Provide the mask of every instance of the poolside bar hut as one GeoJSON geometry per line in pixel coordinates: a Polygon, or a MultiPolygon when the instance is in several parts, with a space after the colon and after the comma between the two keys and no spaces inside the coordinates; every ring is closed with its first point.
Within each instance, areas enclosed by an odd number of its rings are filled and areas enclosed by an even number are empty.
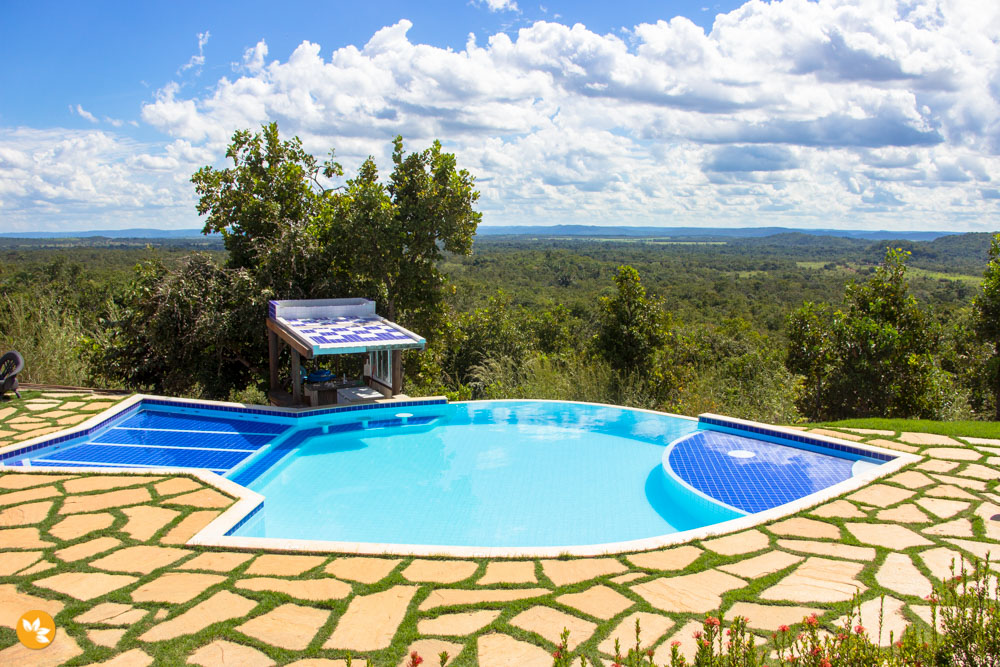
{"type": "Polygon", "coordinates": [[[267,322],[269,349],[270,386],[273,398],[280,390],[278,375],[278,358],[281,344],[288,344],[291,354],[292,404],[302,404],[302,387],[301,369],[302,358],[311,360],[321,355],[342,354],[369,354],[370,386],[388,397],[399,393],[402,386],[401,351],[407,349],[423,349],[427,343],[424,338],[376,314],[374,301],[362,298],[270,301],[267,322]]]}

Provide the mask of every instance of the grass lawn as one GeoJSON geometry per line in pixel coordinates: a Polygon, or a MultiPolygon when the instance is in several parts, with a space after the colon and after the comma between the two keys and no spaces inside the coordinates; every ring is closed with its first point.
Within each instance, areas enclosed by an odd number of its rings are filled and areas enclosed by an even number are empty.
{"type": "Polygon", "coordinates": [[[941,421],[914,419],[867,418],[863,419],[850,419],[808,424],[811,427],[858,428],[889,430],[897,432],[922,432],[950,436],[1000,439],[1000,422],[978,421],[941,421]]]}

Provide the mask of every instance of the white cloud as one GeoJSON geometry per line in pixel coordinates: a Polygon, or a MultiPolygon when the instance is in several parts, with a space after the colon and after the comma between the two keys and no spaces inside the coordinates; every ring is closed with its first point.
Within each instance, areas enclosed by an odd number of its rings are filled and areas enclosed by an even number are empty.
{"type": "Polygon", "coordinates": [[[99,122],[97,118],[91,113],[87,111],[79,104],[74,106],[70,105],[70,111],[76,113],[83,118],[88,121],[95,124],[99,122]]]}
{"type": "MultiPolygon", "coordinates": [[[[519,10],[517,3],[512,0],[477,0],[478,5],[479,4],[485,5],[491,12],[510,11],[518,12],[519,10]]],[[[543,12],[547,11],[543,8],[541,8],[543,12]]]]}
{"type": "MultiPolygon", "coordinates": [[[[333,147],[349,170],[370,154],[387,166],[390,138],[399,132],[414,150],[439,137],[478,178],[486,224],[593,223],[701,225],[769,225],[955,229],[996,227],[1000,167],[1000,29],[1000,6],[937,0],[788,0],[766,3],[754,1],[717,18],[710,33],[682,17],[640,25],[625,33],[600,35],[582,26],[540,21],[513,34],[497,33],[480,45],[471,34],[463,50],[451,50],[410,41],[408,20],[379,29],[366,43],[325,52],[321,45],[303,41],[285,60],[270,57],[265,40],[246,50],[232,75],[196,91],[172,82],[162,86],[141,110],[142,119],[175,142],[116,163],[148,179],[172,177],[174,201],[191,202],[190,174],[197,165],[221,162],[232,132],[276,119],[284,136],[299,135],[307,149],[322,157],[333,147]]],[[[200,56],[208,33],[198,37],[200,56]]]]}
{"type": "Polygon", "coordinates": [[[179,75],[192,68],[196,68],[196,74],[200,74],[201,68],[205,63],[204,48],[210,37],[210,31],[206,31],[197,35],[198,49],[198,53],[192,56],[188,62],[180,67],[177,73],[179,75]]]}

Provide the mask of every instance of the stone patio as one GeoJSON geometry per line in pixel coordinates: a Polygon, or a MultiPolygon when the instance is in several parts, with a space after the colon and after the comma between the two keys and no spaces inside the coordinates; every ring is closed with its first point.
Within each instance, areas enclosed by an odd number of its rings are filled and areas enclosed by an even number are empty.
{"type": "MultiPolygon", "coordinates": [[[[548,667],[563,628],[569,628],[573,650],[607,666],[617,637],[624,651],[635,644],[634,621],[641,622],[643,647],[653,648],[659,664],[668,658],[672,640],[691,656],[694,645],[691,635],[705,615],[746,616],[752,629],[764,638],[780,624],[797,624],[805,614],[816,613],[827,630],[846,614],[854,594],[861,594],[863,623],[876,638],[880,596],[885,595],[883,640],[912,622],[925,627],[930,612],[924,597],[957,565],[1000,549],[999,441],[855,429],[850,435],[915,450],[923,461],[866,488],[755,529],[652,552],[585,558],[499,560],[241,552],[188,546],[185,542],[233,501],[226,495],[186,476],[0,472],[0,627],[0,664],[60,664],[67,661],[128,665],[191,663],[205,665],[344,665],[349,653],[357,664],[400,665],[412,649],[420,652],[427,666],[438,665],[437,652],[447,651],[456,665],[548,667]],[[40,653],[22,648],[10,630],[21,612],[43,608],[57,619],[56,641],[40,653]]],[[[61,429],[108,406],[107,397],[50,394],[26,402],[16,410],[0,407],[0,446],[26,440],[49,428],[61,429]]]]}

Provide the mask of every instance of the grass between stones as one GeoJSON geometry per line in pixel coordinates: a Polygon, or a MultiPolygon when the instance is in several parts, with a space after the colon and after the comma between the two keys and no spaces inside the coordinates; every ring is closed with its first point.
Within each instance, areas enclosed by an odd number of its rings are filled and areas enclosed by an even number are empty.
{"type": "MultiPolygon", "coordinates": [[[[350,596],[337,600],[306,601],[278,592],[245,590],[236,585],[253,563],[253,558],[220,575],[226,577],[182,604],[133,601],[132,592],[170,572],[181,572],[180,567],[202,553],[223,550],[167,544],[190,552],[182,558],[146,574],[134,574],[136,582],[83,602],[35,583],[59,573],[103,572],[89,564],[104,556],[104,552],[69,563],[55,557],[54,552],[106,536],[121,541],[112,552],[140,545],[161,545],[160,540],[188,516],[202,508],[168,503],[186,492],[161,496],[151,480],[129,488],[145,487],[153,498],[145,505],[169,507],[180,512],[146,540],[137,540],[123,530],[129,519],[121,507],[103,510],[115,518],[111,526],[63,541],[49,531],[66,516],[58,513],[67,497],[97,495],[105,490],[69,494],[62,480],[53,484],[60,492],[43,521],[32,524],[53,546],[41,549],[53,567],[46,571],[0,577],[0,585],[14,584],[19,592],[62,602],[65,608],[56,615],[57,631],[73,638],[84,652],[66,664],[81,665],[104,661],[135,648],[141,649],[160,665],[182,664],[196,649],[221,639],[254,648],[279,665],[307,658],[344,659],[348,651],[323,648],[353,598],[386,591],[396,586],[419,586],[387,648],[353,654],[355,664],[398,665],[416,640],[435,638],[463,645],[448,664],[478,665],[477,638],[495,631],[553,652],[561,628],[552,628],[545,636],[512,625],[514,616],[539,605],[596,624],[596,629],[573,649],[575,664],[582,654],[593,664],[610,664],[597,647],[627,616],[640,611],[669,617],[675,624],[653,643],[654,649],[667,645],[690,620],[701,622],[706,613],[667,612],[652,605],[632,588],[659,579],[712,571],[776,550],[809,558],[815,555],[779,547],[778,539],[797,539],[771,532],[766,525],[757,528],[769,538],[766,548],[730,557],[708,549],[700,540],[691,543],[703,551],[682,571],[662,571],[634,566],[624,554],[612,557],[638,578],[622,584],[611,581],[622,573],[609,574],[558,587],[547,575],[540,559],[520,559],[533,562],[537,583],[475,585],[486,569],[488,559],[472,559],[478,566],[467,579],[450,584],[409,582],[402,573],[415,558],[402,558],[387,576],[371,585],[342,579],[351,588],[350,596]],[[329,614],[303,650],[295,651],[275,646],[240,632],[238,627],[287,603],[325,611],[329,614]],[[139,639],[148,630],[185,613],[221,591],[228,591],[256,603],[246,615],[216,623],[193,633],[165,641],[149,642],[139,639]],[[105,601],[126,604],[146,612],[141,619],[127,626],[124,634],[112,648],[95,644],[87,631],[108,626],[83,624],[74,619],[105,601]],[[504,590],[547,588],[543,596],[510,602],[451,605],[421,611],[420,606],[434,591],[448,589],[504,590]],[[461,637],[419,634],[417,622],[447,614],[483,609],[500,610],[496,619],[475,632],[461,637]],[[598,618],[556,600],[564,595],[583,592],[598,584],[608,587],[633,603],[609,619],[598,618]]],[[[966,509],[942,520],[929,513],[925,523],[905,524],[875,518],[883,508],[869,508],[848,500],[866,514],[859,518],[818,518],[809,509],[796,515],[838,527],[838,539],[809,538],[816,542],[873,548],[877,557],[863,563],[855,579],[868,588],[861,598],[866,601],[884,595],[904,602],[903,614],[910,623],[927,627],[910,606],[925,606],[925,600],[880,587],[875,575],[891,552],[907,555],[916,569],[931,582],[939,581],[919,554],[941,547],[972,557],[945,537],[921,533],[922,528],[957,519],[970,520],[974,536],[965,539],[984,544],[983,549],[998,545],[987,537],[987,524],[974,512],[983,501],[998,504],[996,478],[977,488],[963,489],[973,498],[966,509]],[[847,529],[847,523],[903,525],[929,540],[933,545],[896,548],[862,543],[847,529]]],[[[821,626],[832,631],[835,620],[850,612],[852,601],[818,602],[803,600],[763,600],[760,595],[797,570],[805,560],[757,578],[742,577],[747,586],[721,593],[721,603],[708,613],[723,616],[738,601],[778,607],[806,606],[819,609],[821,626]]],[[[873,435],[864,439],[895,439],[902,432],[927,432],[958,437],[1000,437],[1000,424],[977,430],[932,430],[923,423],[905,420],[852,421],[849,428],[874,428],[895,431],[895,436],[873,435]]],[[[327,579],[324,569],[338,554],[322,554],[324,561],[298,576],[275,578],[293,580],[327,579]]],[[[971,464],[994,469],[989,454],[977,449],[981,455],[974,461],[963,461],[947,475],[958,477],[971,464]]],[[[12,628],[0,625],[0,652],[18,642],[12,628]]],[[[890,505],[886,510],[915,501],[942,484],[936,483],[916,490],[913,496],[890,505]]],[[[21,401],[0,402],[0,409],[39,398],[28,393],[21,401]]],[[[889,477],[878,482],[896,488],[907,488],[889,477]]],[[[35,414],[22,406],[2,422],[22,414],[35,414]]],[[[437,656],[426,655],[424,665],[437,665],[437,656]]],[[[770,630],[754,629],[760,637],[770,637],[770,630]]],[[[19,491],[2,489],[1,497],[19,491]]],[[[643,637],[648,645],[654,637],[643,637]]],[[[841,423],[825,425],[843,428],[841,423]]]]}

